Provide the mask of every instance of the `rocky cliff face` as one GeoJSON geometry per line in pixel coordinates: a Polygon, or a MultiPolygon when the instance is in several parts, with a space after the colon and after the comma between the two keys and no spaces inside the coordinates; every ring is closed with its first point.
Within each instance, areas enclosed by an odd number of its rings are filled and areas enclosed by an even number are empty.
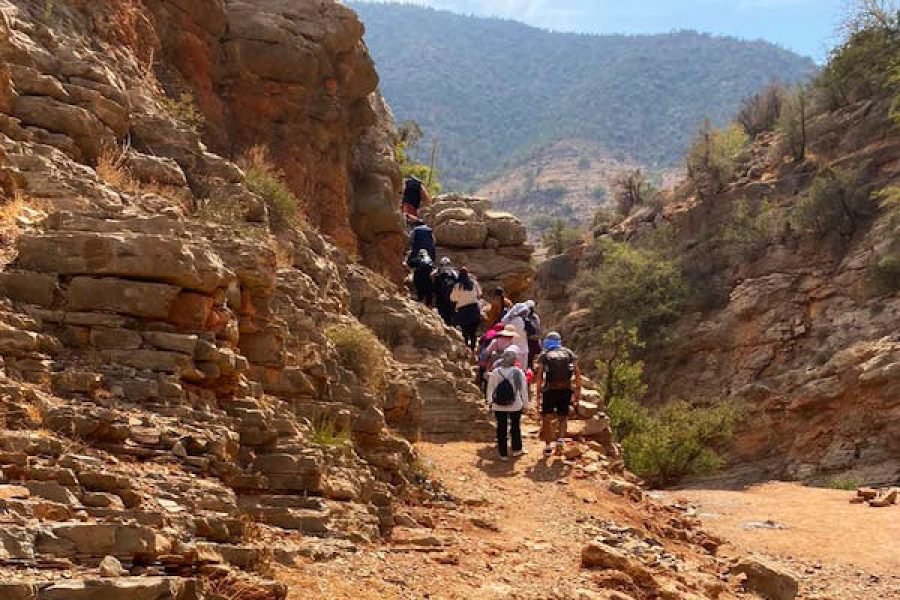
{"type": "Polygon", "coordinates": [[[0,2],[0,179],[4,192],[3,237],[5,264],[0,277],[0,389],[4,398],[0,421],[0,596],[20,598],[199,598],[198,574],[221,586],[239,585],[255,598],[282,598],[287,590],[246,572],[264,572],[267,563],[346,552],[391,530],[395,506],[417,476],[410,439],[468,434],[485,426],[475,386],[464,382],[466,351],[434,314],[402,297],[393,283],[350,259],[349,252],[392,266],[400,263],[399,215],[393,201],[397,171],[387,146],[389,112],[374,91],[377,79],[360,40],[362,28],[350,11],[333,2],[150,1],[140,2],[0,2]],[[283,166],[311,221],[275,238],[269,231],[263,201],[244,185],[245,175],[227,156],[250,144],[264,144],[283,166]],[[363,331],[366,325],[386,348],[380,380],[364,381],[325,330],[333,325],[363,331]],[[199,132],[191,124],[190,107],[164,99],[154,69],[166,84],[190,86],[206,119],[199,132]],[[228,209],[213,215],[205,210],[213,202],[228,209]]]}
{"type": "MultiPolygon", "coordinates": [[[[653,344],[645,358],[650,402],[657,404],[679,398],[707,404],[733,400],[747,415],[731,451],[734,461],[750,465],[751,476],[822,480],[844,471],[874,482],[895,482],[900,472],[897,431],[900,426],[900,338],[900,297],[896,292],[872,291],[872,265],[891,253],[898,238],[895,217],[884,208],[851,237],[815,240],[788,225],[791,213],[818,175],[830,168],[861,171],[872,193],[896,183],[900,174],[900,143],[877,102],[866,101],[836,113],[825,113],[809,125],[817,141],[812,150],[816,158],[797,166],[772,157],[773,138],[764,136],[751,149],[749,161],[728,189],[712,201],[700,202],[676,191],[663,211],[640,210],[608,235],[640,245],[647,234],[663,232],[673,240],[671,256],[705,274],[697,283],[709,295],[722,288],[721,305],[684,314],[664,342],[653,344]],[[752,221],[739,225],[740,244],[756,244],[752,252],[735,257],[735,248],[720,237],[741,210],[756,210],[763,205],[777,234],[761,243],[753,240],[752,221]]],[[[589,358],[594,340],[584,333],[593,313],[578,301],[577,275],[586,268],[590,248],[578,247],[543,264],[536,277],[539,300],[589,358]]]]}
{"type": "MultiPolygon", "coordinates": [[[[353,11],[332,0],[306,0],[302,2],[209,0],[165,1],[149,0],[143,3],[149,12],[145,15],[135,3],[135,56],[138,69],[150,69],[155,63],[162,84],[173,99],[190,92],[204,118],[202,133],[211,150],[231,158],[256,145],[265,145],[283,172],[311,222],[347,253],[360,255],[369,266],[396,276],[396,260],[388,260],[403,250],[403,231],[396,212],[400,179],[392,151],[392,116],[376,90],[379,79],[362,40],[363,27],[353,11]]],[[[165,155],[164,143],[147,131],[135,144],[157,148],[153,153],[165,155]]],[[[92,9],[95,22],[102,18],[105,2],[92,9]]]]}
{"type": "Polygon", "coordinates": [[[457,267],[466,266],[476,275],[486,295],[495,287],[502,286],[510,297],[516,300],[524,300],[524,294],[530,288],[534,270],[531,259],[534,249],[527,241],[527,230],[519,219],[510,213],[494,210],[491,202],[483,198],[461,196],[454,193],[435,198],[434,204],[422,211],[422,217],[433,229],[439,257],[449,256],[457,267]]]}

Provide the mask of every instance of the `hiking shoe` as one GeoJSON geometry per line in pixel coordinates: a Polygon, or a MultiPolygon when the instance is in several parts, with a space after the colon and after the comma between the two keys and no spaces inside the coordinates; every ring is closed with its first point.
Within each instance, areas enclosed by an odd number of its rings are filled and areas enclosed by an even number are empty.
{"type": "Polygon", "coordinates": [[[549,457],[553,454],[554,450],[552,446],[548,444],[548,445],[545,446],[543,453],[545,457],[549,457]]]}
{"type": "Polygon", "coordinates": [[[513,457],[520,457],[527,454],[527,450],[522,449],[522,450],[513,451],[512,454],[513,457]]]}
{"type": "Polygon", "coordinates": [[[508,459],[508,457],[503,455],[498,455],[498,460],[501,461],[507,461],[508,459]]]}

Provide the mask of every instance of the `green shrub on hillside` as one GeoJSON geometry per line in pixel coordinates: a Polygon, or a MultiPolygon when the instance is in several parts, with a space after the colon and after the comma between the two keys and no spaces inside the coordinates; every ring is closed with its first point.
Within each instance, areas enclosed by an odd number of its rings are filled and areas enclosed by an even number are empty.
{"type": "Polygon", "coordinates": [[[267,205],[270,225],[273,231],[279,231],[287,229],[295,224],[299,208],[299,202],[297,198],[286,184],[283,173],[276,167],[270,158],[267,149],[261,146],[253,146],[238,161],[239,166],[245,171],[245,184],[249,190],[260,196],[267,205]]]}
{"type": "Polygon", "coordinates": [[[621,322],[627,328],[636,327],[642,339],[653,340],[663,335],[665,327],[673,322],[678,317],[686,295],[686,286],[678,265],[660,254],[651,250],[636,248],[624,243],[603,240],[597,244],[592,261],[597,266],[585,275],[581,285],[598,327],[609,327],[621,322]]]}
{"type": "Polygon", "coordinates": [[[388,351],[375,334],[366,326],[359,324],[340,324],[327,327],[324,333],[328,339],[336,348],[341,366],[356,374],[362,384],[372,390],[379,390],[384,388],[388,351]]]}
{"type": "Polygon", "coordinates": [[[796,163],[805,159],[808,142],[809,109],[808,104],[808,92],[805,86],[801,85],[785,93],[784,99],[777,123],[777,131],[782,135],[780,151],[781,155],[789,155],[796,163]]]}
{"type": "Polygon", "coordinates": [[[164,97],[159,100],[159,106],[170,116],[195,132],[199,131],[205,122],[205,118],[203,114],[197,107],[195,98],[193,94],[188,92],[184,92],[179,94],[178,98],[174,98],[164,97]]]}
{"type": "Polygon", "coordinates": [[[807,231],[821,239],[835,235],[847,240],[875,215],[877,206],[863,169],[848,170],[836,168],[825,170],[818,174],[810,188],[797,204],[794,210],[794,216],[801,230],[807,231]]]}
{"type": "Polygon", "coordinates": [[[721,405],[714,407],[694,407],[685,402],[674,402],[663,408],[659,413],[639,422],[642,426],[621,441],[627,466],[652,486],[660,487],[674,484],[686,476],[707,474],[724,466],[725,462],[715,449],[731,441],[738,416],[736,411],[731,405],[721,405]]]}
{"type": "Polygon", "coordinates": [[[548,228],[542,235],[542,243],[547,248],[551,255],[559,255],[564,253],[581,239],[581,232],[577,228],[570,226],[562,219],[555,219],[550,224],[548,228]]]}
{"type": "Polygon", "coordinates": [[[749,142],[749,138],[742,128],[736,123],[722,129],[714,129],[710,122],[705,121],[688,153],[686,164],[688,178],[697,194],[704,199],[710,199],[723,190],[727,183],[731,181],[737,167],[739,156],[749,142]]]}
{"type": "Polygon", "coordinates": [[[340,427],[335,416],[328,411],[323,410],[318,412],[310,419],[311,431],[310,442],[317,445],[329,447],[339,447],[349,442],[351,438],[350,432],[340,427]]]}
{"type": "Polygon", "coordinates": [[[834,110],[855,102],[886,94],[897,95],[900,91],[900,82],[896,79],[900,62],[900,12],[894,0],[867,0],[857,3],[856,7],[850,14],[845,24],[845,40],[833,50],[825,68],[815,80],[815,86],[826,110],[834,110]]]}
{"type": "MultiPolygon", "coordinates": [[[[636,327],[627,328],[620,323],[605,332],[601,337],[598,350],[599,356],[595,363],[600,390],[607,406],[617,402],[636,402],[646,393],[647,387],[643,382],[644,362],[633,359],[633,355],[645,346],[640,340],[636,327]]],[[[623,436],[631,432],[616,428],[617,433],[623,436]]]]}

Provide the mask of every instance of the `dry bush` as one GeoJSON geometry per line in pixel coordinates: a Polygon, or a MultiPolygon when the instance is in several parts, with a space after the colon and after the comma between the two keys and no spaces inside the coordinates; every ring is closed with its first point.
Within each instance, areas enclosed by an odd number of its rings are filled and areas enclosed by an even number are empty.
{"type": "Polygon", "coordinates": [[[246,176],[245,185],[264,200],[268,208],[271,228],[275,231],[281,231],[291,228],[297,224],[299,203],[298,199],[287,185],[284,174],[273,162],[266,147],[260,145],[249,148],[238,160],[238,164],[244,171],[246,176]]]}
{"type": "Polygon", "coordinates": [[[614,203],[619,214],[623,217],[628,217],[635,208],[642,206],[648,202],[654,194],[653,187],[646,179],[641,170],[637,169],[623,173],[614,180],[614,203]]]}
{"type": "Polygon", "coordinates": [[[373,332],[367,327],[361,324],[341,324],[328,327],[325,331],[326,336],[336,349],[342,366],[356,374],[362,384],[366,386],[371,390],[383,390],[386,384],[387,357],[389,353],[387,349],[373,332]]]}
{"type": "Polygon", "coordinates": [[[141,183],[134,178],[127,166],[127,147],[122,149],[115,147],[104,146],[101,150],[97,160],[96,173],[100,180],[110,186],[123,191],[134,193],[141,191],[141,183]]]}
{"type": "Polygon", "coordinates": [[[749,137],[754,138],[762,133],[773,130],[778,121],[781,111],[783,100],[783,89],[778,83],[773,82],[760,92],[743,100],[737,116],[737,120],[749,137]]]}

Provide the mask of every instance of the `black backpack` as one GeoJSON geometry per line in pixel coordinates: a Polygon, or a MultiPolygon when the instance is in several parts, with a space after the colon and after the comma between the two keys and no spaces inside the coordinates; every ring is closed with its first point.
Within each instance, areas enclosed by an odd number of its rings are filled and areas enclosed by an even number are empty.
{"type": "Polygon", "coordinates": [[[573,353],[565,348],[559,348],[546,352],[543,359],[546,370],[546,380],[550,389],[570,389],[575,366],[573,353]]]}
{"type": "Polygon", "coordinates": [[[511,381],[504,376],[500,373],[502,380],[496,387],[493,394],[493,404],[500,406],[510,406],[514,404],[517,397],[516,388],[511,381]]]}

